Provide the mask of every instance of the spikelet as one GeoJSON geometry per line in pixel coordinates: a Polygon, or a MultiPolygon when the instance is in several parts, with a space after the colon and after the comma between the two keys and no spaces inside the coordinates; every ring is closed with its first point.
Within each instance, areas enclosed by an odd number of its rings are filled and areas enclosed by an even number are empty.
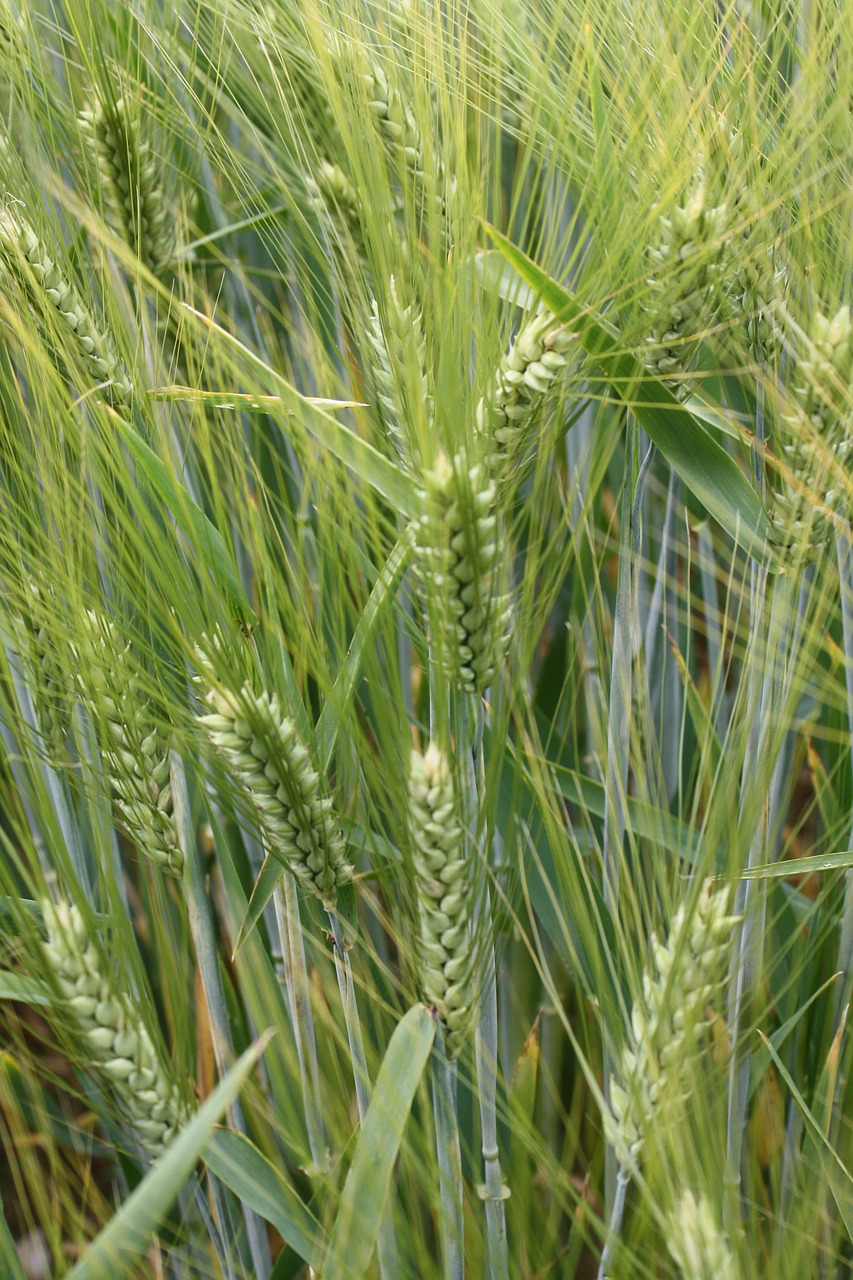
{"type": "Polygon", "coordinates": [[[115,794],[116,805],[121,825],[139,853],[153,861],[167,873],[179,876],[183,869],[183,859],[173,812],[168,748],[150,721],[147,703],[126,662],[131,645],[123,644],[113,624],[93,611],[88,611],[85,641],[80,647],[80,667],[77,678],[85,699],[106,730],[102,746],[103,756],[115,794]]]}
{"type": "Polygon", "coordinates": [[[148,141],[142,134],[142,122],[125,95],[108,105],[95,93],[90,104],[79,116],[79,125],[97,172],[107,221],[154,275],[163,275],[173,258],[175,245],[173,220],[169,212],[157,162],[148,141]]]}
{"type": "Polygon", "coordinates": [[[321,160],[315,173],[305,179],[310,204],[326,228],[339,234],[342,229],[348,234],[362,257],[363,247],[361,227],[361,210],[357,192],[352,182],[341,167],[326,160],[321,160]]]}
{"type": "Polygon", "coordinates": [[[105,384],[108,395],[116,404],[128,401],[133,388],[120,363],[111,339],[99,330],[77,292],[48,254],[33,228],[19,210],[8,205],[0,209],[0,287],[7,272],[23,285],[31,301],[43,316],[51,315],[72,339],[86,367],[99,382],[105,384]]]}
{"type": "Polygon", "coordinates": [[[849,306],[843,306],[831,317],[816,308],[811,314],[808,333],[800,336],[789,390],[796,410],[783,418],[781,448],[784,460],[795,480],[796,489],[782,476],[771,516],[782,540],[797,546],[804,556],[815,556],[826,545],[831,531],[829,521],[813,511],[817,502],[833,511],[845,501],[842,488],[833,488],[828,478],[831,460],[845,467],[853,452],[851,417],[853,410],[853,324],[849,306]]]}
{"type": "Polygon", "coordinates": [[[529,440],[536,415],[549,393],[555,389],[567,366],[570,350],[577,336],[566,325],[556,323],[551,312],[541,311],[523,325],[497,369],[493,390],[478,404],[476,420],[478,431],[485,437],[487,457],[492,473],[499,482],[513,478],[529,440]]]}
{"type": "Polygon", "coordinates": [[[419,316],[413,303],[403,307],[393,276],[389,282],[387,306],[381,310],[374,298],[367,334],[373,353],[372,376],[385,425],[404,461],[409,465],[419,462],[417,427],[421,425],[428,429],[433,420],[433,402],[427,368],[426,345],[419,316]]]}
{"type": "Polygon", "coordinates": [[[41,907],[47,935],[45,953],[90,1055],[87,1067],[97,1068],[107,1079],[142,1146],[155,1158],[161,1154],[188,1118],[177,1083],[164,1070],[147,1027],[128,995],[117,991],[103,970],[101,954],[89,935],[85,921],[75,904],[44,902],[41,907]]]}
{"type": "Polygon", "coordinates": [[[426,472],[419,495],[421,512],[418,523],[416,551],[437,631],[432,637],[436,658],[444,663],[448,679],[468,693],[482,693],[492,682],[509,639],[510,600],[501,588],[495,482],[488,480],[480,463],[469,468],[463,455],[457,454],[451,462],[442,452],[434,469],[426,472]]]}
{"type": "Polygon", "coordinates": [[[418,954],[420,963],[422,999],[436,1008],[445,1029],[448,1057],[458,1056],[470,1031],[472,1020],[472,941],[469,935],[469,897],[471,890],[463,830],[449,762],[436,743],[430,743],[425,754],[412,750],[409,781],[409,802],[411,833],[413,841],[419,920],[418,954]]]}
{"type": "Polygon", "coordinates": [[[276,694],[255,694],[247,681],[238,693],[221,685],[208,654],[196,649],[200,680],[210,712],[199,719],[210,741],[250,801],[270,850],[307,890],[320,897],[328,911],[334,909],[338,887],[353,878],[337,816],[292,719],[283,714],[276,694]]]}
{"type": "Polygon", "coordinates": [[[622,1050],[617,1073],[611,1078],[610,1107],[604,1116],[605,1134],[622,1165],[635,1165],[642,1156],[646,1134],[662,1106],[678,1099],[681,1064],[690,1050],[694,1033],[702,1029],[706,1005],[713,999],[719,987],[736,920],[728,915],[729,887],[714,890],[710,880],[704,883],[695,911],[689,918],[683,905],[673,919],[666,944],[652,937],[653,964],[643,977],[643,997],[634,1002],[630,1031],[622,1050]]]}
{"type": "Polygon", "coordinates": [[[668,1217],[667,1248],[680,1270],[682,1280],[739,1280],[740,1272],[734,1255],[707,1197],[703,1195],[698,1199],[689,1189],[680,1195],[675,1209],[668,1217]]]}
{"type": "Polygon", "coordinates": [[[691,368],[702,333],[714,323],[729,287],[727,282],[732,270],[731,238],[736,211],[730,202],[714,203],[710,184],[701,168],[683,203],[659,218],[657,239],[648,251],[648,329],[646,343],[646,361],[650,370],[668,381],[675,392],[683,393],[685,377],[691,368]]]}
{"type": "Polygon", "coordinates": [[[765,245],[755,253],[751,250],[749,235],[745,240],[746,252],[733,271],[728,289],[728,299],[736,322],[739,326],[742,343],[758,372],[771,373],[775,367],[782,349],[784,307],[787,291],[787,272],[774,244],[765,245]]]}

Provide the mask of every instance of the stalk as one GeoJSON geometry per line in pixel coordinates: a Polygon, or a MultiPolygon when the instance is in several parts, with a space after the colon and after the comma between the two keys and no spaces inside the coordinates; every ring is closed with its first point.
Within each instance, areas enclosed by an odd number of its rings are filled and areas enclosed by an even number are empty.
{"type": "Polygon", "coordinates": [[[285,871],[274,895],[275,909],[283,961],[286,999],[293,1027],[299,1064],[306,1124],[313,1164],[312,1175],[328,1168],[328,1145],[323,1122],[316,1040],[302,930],[293,878],[285,871]]]}
{"type": "Polygon", "coordinates": [[[443,1032],[439,1025],[431,1059],[432,1095],[436,1134],[436,1150],[439,1172],[440,1204],[440,1227],[444,1274],[444,1280],[464,1280],[463,1242],[464,1238],[463,1195],[460,1142],[456,1111],[456,1062],[448,1060],[445,1053],[443,1032]]]}
{"type": "MultiPolygon", "coordinates": [[[[727,1117],[727,1153],[728,1175],[733,1187],[739,1191],[741,1180],[741,1164],[748,1097],[751,1046],[742,1035],[742,1024],[759,980],[766,904],[766,886],[764,881],[753,879],[740,882],[734,914],[743,918],[733,961],[729,1008],[729,1031],[731,1047],[727,1117]]],[[[752,774],[756,761],[766,761],[772,748],[775,714],[783,697],[778,662],[780,655],[787,653],[791,635],[791,619],[794,583],[792,574],[786,574],[775,584],[764,656],[763,674],[754,668],[751,681],[752,723],[744,765],[743,797],[750,792],[746,773],[752,774]]],[[[748,854],[747,870],[763,862],[768,857],[779,791],[778,769],[774,767],[748,854]]],[[[752,624],[764,613],[766,570],[758,570],[754,586],[758,588],[753,601],[752,624]]]]}
{"type": "MultiPolygon", "coordinates": [[[[625,482],[620,513],[620,546],[611,674],[610,701],[608,712],[605,784],[605,809],[602,839],[602,874],[605,905],[613,920],[617,920],[621,861],[627,819],[626,810],[629,766],[630,718],[632,699],[632,628],[634,589],[632,555],[635,540],[631,494],[636,444],[636,428],[630,428],[628,435],[625,482]]],[[[610,1218],[614,1218],[616,1187],[616,1159],[608,1143],[605,1148],[605,1202],[610,1218]]],[[[603,1049],[604,1101],[609,1105],[611,1051],[608,1030],[605,1026],[603,1049]]],[[[638,484],[634,505],[639,499],[642,490],[638,484]]],[[[619,1230],[619,1221],[615,1219],[615,1231],[619,1230]]]]}
{"type": "MultiPolygon", "coordinates": [[[[510,1193],[503,1180],[497,1138],[496,1105],[497,1068],[497,996],[494,948],[491,938],[492,919],[489,888],[487,878],[476,898],[475,936],[485,939],[477,985],[479,992],[475,1049],[481,1129],[481,1146],[484,1165],[484,1182],[477,1190],[485,1205],[489,1273],[493,1280],[508,1280],[506,1218],[503,1203],[510,1193]]],[[[466,841],[478,840],[482,805],[483,708],[481,698],[459,698],[457,709],[457,745],[462,766],[462,812],[466,841]],[[471,730],[472,717],[474,721],[473,736],[471,730]]]]}
{"type": "MultiPolygon", "coordinates": [[[[351,966],[337,914],[330,911],[329,918],[334,947],[334,962],[346,1027],[354,1078],[359,1119],[363,1126],[371,1095],[371,1084],[368,1072],[351,966]]],[[[377,1251],[380,1273],[384,1280],[393,1280],[399,1273],[400,1266],[390,1200],[385,1211],[377,1240],[377,1251]]]]}
{"type": "MultiPolygon", "coordinates": [[[[175,822],[183,857],[183,884],[189,922],[207,1006],[214,1054],[219,1072],[224,1072],[235,1057],[221,977],[210,901],[192,826],[191,812],[183,761],[173,749],[170,753],[171,788],[175,822]]],[[[245,1203],[241,1202],[249,1246],[256,1275],[264,1280],[270,1275],[272,1266],[264,1223],[245,1203]]],[[[249,1136],[240,1098],[235,1098],[229,1111],[229,1122],[236,1131],[249,1136]]],[[[217,1184],[210,1174],[212,1187],[217,1184]]]]}

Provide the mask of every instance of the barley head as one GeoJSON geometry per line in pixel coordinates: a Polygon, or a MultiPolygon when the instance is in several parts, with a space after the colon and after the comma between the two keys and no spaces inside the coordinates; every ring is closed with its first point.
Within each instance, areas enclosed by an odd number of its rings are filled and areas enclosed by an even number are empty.
{"type": "Polygon", "coordinates": [[[432,637],[436,658],[445,664],[449,680],[467,692],[482,693],[492,682],[509,640],[510,600],[502,588],[495,486],[479,463],[471,468],[460,453],[451,460],[441,453],[435,468],[423,474],[416,550],[437,634],[432,637]]]}
{"type": "Polygon", "coordinates": [[[716,203],[701,170],[685,200],[659,219],[657,238],[648,251],[649,297],[646,305],[649,323],[646,345],[647,366],[657,375],[671,382],[675,390],[682,391],[702,332],[713,322],[728,291],[727,278],[732,272],[731,236],[735,211],[729,202],[716,203]]]}
{"type": "Polygon", "coordinates": [[[81,1034],[90,1058],[86,1065],[104,1075],[143,1147],[155,1158],[162,1153],[188,1117],[177,1083],[162,1066],[150,1034],[132,999],[124,992],[116,991],[102,964],[102,957],[76,904],[44,902],[42,908],[47,937],[45,952],[69,1011],[81,1034]]]}
{"type": "Polygon", "coordinates": [[[121,825],[139,853],[150,859],[165,872],[179,877],[183,869],[183,858],[173,811],[170,774],[169,748],[153,725],[148,704],[128,665],[130,645],[122,642],[113,624],[95,612],[89,611],[77,682],[94,716],[105,728],[102,750],[114,791],[121,825]]]}
{"type": "Polygon", "coordinates": [[[255,693],[247,681],[239,692],[223,686],[207,653],[196,650],[199,678],[209,709],[199,722],[230,773],[251,803],[264,838],[272,852],[306,889],[320,898],[328,910],[334,909],[338,887],[352,879],[352,870],[333,805],[291,718],[283,714],[277,694],[255,693]]]}
{"type": "Polygon", "coordinates": [[[154,275],[163,275],[173,258],[175,245],[174,222],[169,211],[158,165],[148,140],[143,137],[139,111],[132,108],[129,98],[124,95],[108,105],[95,93],[90,104],[79,116],[79,125],[98,176],[107,221],[154,275]]]}
{"type": "Polygon", "coordinates": [[[736,920],[728,914],[729,887],[716,890],[706,880],[695,909],[689,917],[683,904],[673,919],[665,945],[652,938],[652,965],[643,976],[643,995],[634,1002],[629,1033],[619,1059],[618,1070],[611,1079],[610,1107],[604,1118],[606,1137],[623,1165],[635,1164],[641,1157],[649,1128],[667,1101],[675,1102],[683,1085],[681,1065],[691,1048],[693,1037],[704,1025],[705,1009],[720,988],[736,920]]]}
{"type": "Polygon", "coordinates": [[[98,329],[90,313],[81,300],[76,290],[50,256],[31,225],[19,211],[8,205],[0,209],[0,283],[8,272],[23,286],[31,301],[43,317],[51,316],[72,339],[86,367],[99,381],[105,384],[108,395],[115,403],[125,403],[132,393],[132,386],[119,360],[111,339],[98,329]]]}
{"type": "Polygon", "coordinates": [[[500,483],[517,475],[518,466],[529,443],[536,416],[549,394],[556,390],[568,364],[570,351],[577,336],[565,325],[556,323],[550,312],[541,311],[523,325],[498,367],[492,391],[480,401],[477,411],[477,430],[485,437],[487,457],[492,473],[500,483]]]}
{"type": "Polygon", "coordinates": [[[419,923],[418,947],[422,999],[436,1008],[445,1030],[448,1056],[457,1057],[469,1035],[473,1016],[472,977],[472,941],[469,935],[470,874],[463,828],[449,761],[434,741],[424,754],[412,750],[409,780],[409,811],[414,854],[419,923]]]}
{"type": "Polygon", "coordinates": [[[828,519],[814,510],[816,502],[831,510],[840,508],[845,501],[843,488],[834,486],[829,478],[832,462],[845,466],[853,453],[853,326],[849,306],[842,306],[832,317],[817,309],[811,315],[808,333],[794,338],[795,362],[789,389],[795,410],[783,417],[781,451],[795,484],[781,476],[772,515],[780,536],[799,546],[804,556],[816,556],[826,544],[832,531],[828,519]]]}
{"type": "Polygon", "coordinates": [[[403,460],[409,465],[419,459],[417,427],[422,425],[428,428],[432,425],[433,405],[427,366],[426,345],[419,316],[413,303],[403,306],[397,285],[392,277],[389,283],[387,306],[381,310],[374,298],[368,329],[368,340],[373,353],[372,375],[384,422],[403,460]]]}
{"type": "Polygon", "coordinates": [[[667,1246],[681,1273],[682,1280],[738,1280],[739,1272],[734,1255],[708,1198],[702,1194],[698,1199],[689,1189],[680,1194],[675,1210],[668,1217],[667,1246]]]}

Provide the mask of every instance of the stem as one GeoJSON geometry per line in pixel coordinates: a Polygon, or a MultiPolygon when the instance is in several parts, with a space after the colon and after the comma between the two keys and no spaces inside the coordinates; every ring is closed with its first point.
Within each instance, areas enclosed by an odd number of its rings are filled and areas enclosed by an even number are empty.
{"type": "MultiPolygon", "coordinates": [[[[607,732],[607,758],[605,778],[605,808],[602,841],[602,874],[605,906],[614,924],[618,917],[619,886],[626,822],[632,694],[632,637],[634,582],[632,558],[635,548],[635,534],[632,516],[637,510],[641,495],[640,484],[644,479],[651,458],[647,455],[640,474],[632,508],[632,476],[635,455],[636,429],[630,430],[626,461],[626,473],[621,505],[619,559],[607,732]]],[[[616,1189],[616,1159],[612,1149],[608,1143],[605,1148],[605,1205],[612,1208],[616,1189]]],[[[611,1051],[608,1030],[605,1026],[603,1040],[604,1103],[609,1104],[611,1051]]]]}
{"type": "Polygon", "coordinates": [[[614,1200],[606,1239],[602,1251],[598,1273],[598,1280],[605,1280],[612,1253],[613,1244],[620,1234],[624,1212],[627,1189],[630,1181],[630,1176],[621,1166],[617,1174],[614,1200]]]}
{"type": "Polygon", "coordinates": [[[328,1148],[322,1117],[316,1040],[301,925],[293,878],[288,872],[283,871],[282,879],[274,894],[275,911],[283,960],[286,999],[292,1022],[299,1064],[307,1132],[314,1167],[310,1172],[316,1174],[328,1168],[328,1148]]]}
{"type": "MultiPolygon", "coordinates": [[[[189,923],[206,1002],[212,1042],[218,1071],[223,1074],[236,1056],[229,1026],[227,1008],[220,972],[211,908],[193,829],[190,804],[182,758],[173,750],[170,754],[171,785],[175,822],[184,862],[183,883],[189,923]]],[[[263,1222],[246,1204],[241,1202],[249,1245],[256,1276],[263,1280],[270,1275],[272,1267],[266,1230],[263,1222]]],[[[233,1128],[243,1135],[249,1135],[240,1099],[235,1099],[229,1110],[229,1120],[233,1128]]]]}
{"type": "MultiPolygon", "coordinates": [[[[371,1085],[368,1072],[351,966],[337,914],[333,911],[328,913],[334,944],[334,962],[347,1033],[354,1078],[360,1124],[364,1123],[371,1097],[371,1085]]],[[[399,1275],[399,1259],[390,1200],[386,1207],[377,1241],[377,1254],[381,1276],[390,1280],[399,1275]]]]}
{"type": "Polygon", "coordinates": [[[439,1171],[440,1205],[440,1228],[444,1273],[444,1280],[464,1280],[464,1232],[461,1151],[456,1111],[456,1064],[447,1061],[442,1031],[439,1025],[431,1057],[432,1075],[432,1094],[436,1135],[436,1152],[439,1171]]]}
{"type": "MultiPolygon", "coordinates": [[[[481,1129],[481,1142],[484,1165],[484,1184],[478,1189],[485,1206],[489,1274],[496,1280],[508,1280],[506,1222],[503,1202],[510,1194],[503,1181],[497,1139],[496,1106],[497,1069],[497,991],[488,872],[487,866],[482,891],[476,898],[474,937],[485,939],[479,977],[480,995],[475,1047],[481,1129]]],[[[466,834],[474,848],[480,837],[482,807],[481,795],[484,788],[483,747],[484,718],[482,698],[467,698],[458,702],[457,742],[463,773],[462,815],[466,834]]]]}
{"type": "MultiPolygon", "coordinates": [[[[741,1028],[759,981],[766,905],[766,882],[748,879],[739,886],[736,913],[743,918],[733,960],[729,1010],[729,1031],[731,1043],[727,1121],[727,1152],[728,1176],[734,1188],[740,1189],[743,1142],[748,1098],[751,1047],[741,1028]]],[[[754,712],[744,764],[743,798],[754,790],[756,761],[769,763],[773,756],[774,717],[785,694],[778,658],[786,654],[791,634],[791,609],[794,575],[787,575],[775,584],[761,667],[753,667],[750,700],[754,712]]],[[[760,815],[749,849],[747,869],[755,867],[769,856],[782,787],[779,765],[776,761],[766,789],[760,815]]],[[[752,612],[753,636],[765,610],[766,569],[753,582],[754,595],[752,612]]]]}

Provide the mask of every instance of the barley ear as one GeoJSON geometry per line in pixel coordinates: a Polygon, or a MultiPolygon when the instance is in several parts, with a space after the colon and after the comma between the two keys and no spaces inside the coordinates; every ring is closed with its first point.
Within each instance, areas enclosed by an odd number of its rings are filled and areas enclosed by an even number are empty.
{"type": "Polygon", "coordinates": [[[79,687],[95,717],[105,728],[101,748],[114,790],[120,823],[139,853],[148,858],[169,874],[180,876],[183,870],[183,857],[173,812],[168,743],[162,740],[151,719],[149,705],[128,666],[130,645],[122,642],[113,624],[93,611],[87,613],[84,642],[80,647],[79,687]]]}
{"type": "Polygon", "coordinates": [[[845,468],[853,452],[853,325],[849,306],[842,306],[831,316],[816,308],[810,316],[808,332],[793,334],[794,364],[789,389],[792,400],[791,410],[783,416],[781,448],[789,476],[780,476],[771,515],[781,539],[797,547],[804,556],[812,559],[828,544],[832,528],[824,513],[814,511],[818,503],[831,511],[841,508],[846,499],[840,482],[830,480],[833,463],[845,468]]]}
{"type": "Polygon", "coordinates": [[[128,994],[116,990],[104,971],[101,955],[78,908],[74,904],[43,902],[42,911],[47,937],[45,952],[69,1011],[82,1036],[82,1042],[89,1056],[86,1066],[98,1070],[105,1078],[143,1147],[154,1157],[161,1154],[188,1117],[177,1082],[168,1074],[159,1058],[148,1029],[128,994]]]}
{"type": "Polygon", "coordinates": [[[35,308],[44,318],[51,317],[73,342],[84,365],[98,382],[106,384],[106,393],[115,403],[122,404],[131,397],[132,386],[120,362],[111,339],[99,330],[76,290],[50,256],[31,225],[17,208],[8,205],[0,209],[0,281],[7,271],[21,284],[35,308]]]}
{"type": "Polygon", "coordinates": [[[410,469],[421,460],[418,445],[419,427],[424,434],[429,433],[433,418],[433,402],[427,365],[426,345],[419,316],[413,303],[403,306],[398,285],[392,277],[389,282],[387,302],[381,310],[374,298],[367,334],[373,357],[371,373],[386,427],[402,459],[410,469]]]}
{"type": "Polygon", "coordinates": [[[515,477],[529,443],[536,416],[549,394],[554,392],[566,370],[572,346],[577,336],[566,325],[556,323],[550,312],[543,311],[525,322],[498,367],[492,391],[480,401],[477,410],[477,428],[485,440],[485,450],[490,468],[499,485],[515,477]]]}
{"type": "Polygon", "coordinates": [[[630,1167],[641,1160],[647,1134],[664,1107],[678,1101],[683,1083],[683,1062],[691,1052],[696,1034],[703,1029],[706,1009],[720,989],[736,919],[728,915],[729,886],[714,890],[711,880],[704,882],[695,910],[688,917],[684,905],[675,913],[665,945],[652,938],[652,964],[643,977],[643,994],[634,1001],[631,1026],[611,1081],[610,1106],[604,1115],[605,1133],[621,1164],[630,1167]]]}
{"type": "Polygon", "coordinates": [[[97,173],[107,221],[153,274],[163,275],[174,257],[174,222],[168,208],[158,165],[148,140],[143,137],[139,110],[133,110],[129,97],[123,96],[109,105],[95,93],[89,105],[78,117],[80,129],[97,173]]]}
{"type": "Polygon", "coordinates": [[[702,1194],[698,1199],[689,1188],[679,1196],[675,1209],[668,1217],[667,1246],[672,1257],[680,1269],[682,1280],[739,1280],[740,1272],[734,1255],[708,1198],[702,1194]]]}
{"type": "Polygon", "coordinates": [[[198,681],[209,709],[198,721],[230,773],[248,799],[270,850],[307,890],[320,898],[327,910],[334,910],[338,888],[351,880],[353,872],[333,804],[292,719],[283,713],[277,694],[255,693],[247,681],[238,692],[221,683],[209,653],[197,648],[198,681]]]}
{"type": "Polygon", "coordinates": [[[481,693],[494,681],[499,663],[508,645],[511,611],[509,595],[502,589],[495,482],[488,480],[481,464],[470,467],[461,453],[451,460],[441,453],[435,468],[425,473],[419,494],[420,504],[416,549],[421,575],[428,597],[430,618],[437,631],[432,637],[437,656],[445,665],[448,679],[466,692],[481,693]]]}
{"type": "Polygon", "coordinates": [[[409,779],[409,814],[414,853],[419,925],[418,938],[421,990],[424,1002],[435,1007],[444,1026],[448,1056],[457,1057],[470,1033],[474,1015],[472,991],[473,952],[469,929],[470,870],[466,856],[466,843],[449,761],[434,741],[424,754],[412,750],[409,779]]]}
{"type": "Polygon", "coordinates": [[[729,202],[714,203],[713,185],[700,165],[695,179],[681,203],[659,218],[656,239],[647,252],[648,293],[645,305],[648,321],[646,344],[646,365],[656,375],[668,381],[677,394],[687,394],[686,378],[692,368],[701,335],[714,321],[729,290],[727,281],[732,269],[731,239],[736,212],[729,202]]]}

